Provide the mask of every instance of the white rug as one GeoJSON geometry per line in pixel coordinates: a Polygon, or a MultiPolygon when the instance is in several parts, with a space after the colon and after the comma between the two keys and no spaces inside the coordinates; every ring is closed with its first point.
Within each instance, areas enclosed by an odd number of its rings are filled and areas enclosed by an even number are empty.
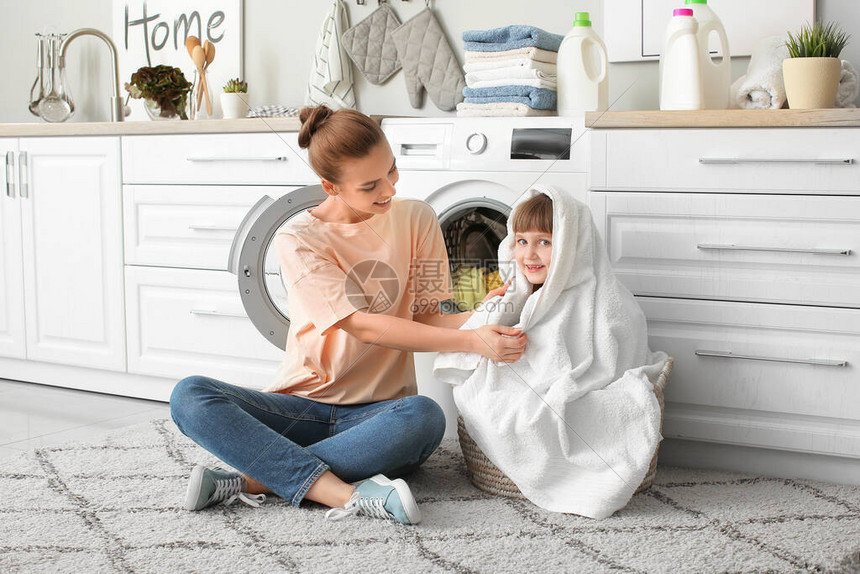
{"type": "Polygon", "coordinates": [[[214,462],[211,456],[182,436],[170,421],[159,420],[110,435],[99,444],[47,448],[0,461],[0,572],[478,572],[860,572],[860,488],[717,472],[661,468],[652,489],[635,497],[628,507],[605,521],[547,513],[527,503],[484,495],[468,482],[458,444],[448,440],[409,481],[424,514],[424,522],[414,527],[359,517],[335,523],[324,521],[322,506],[295,508],[274,498],[257,510],[240,504],[194,513],[179,508],[192,464],[214,462]]]}

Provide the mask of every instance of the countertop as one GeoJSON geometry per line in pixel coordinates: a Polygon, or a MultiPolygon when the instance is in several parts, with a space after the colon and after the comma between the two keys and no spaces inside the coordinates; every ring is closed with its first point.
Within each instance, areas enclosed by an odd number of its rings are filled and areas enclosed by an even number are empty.
{"type": "Polygon", "coordinates": [[[146,135],[181,134],[238,133],[281,132],[298,132],[301,124],[297,117],[287,118],[252,118],[187,121],[179,120],[148,121],[103,122],[35,123],[0,124],[0,137],[99,136],[146,135]]]}
{"type": "Polygon", "coordinates": [[[652,111],[587,112],[585,122],[587,127],[596,128],[703,128],[718,127],[722,128],[775,127],[860,127],[860,108],[856,109],[768,110],[711,110],[689,111],[652,111]]]}

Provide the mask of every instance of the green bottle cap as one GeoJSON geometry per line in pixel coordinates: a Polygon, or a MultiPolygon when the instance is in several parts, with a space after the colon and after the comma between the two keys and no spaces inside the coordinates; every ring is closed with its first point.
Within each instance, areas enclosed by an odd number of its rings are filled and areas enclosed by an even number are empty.
{"type": "Polygon", "coordinates": [[[707,4],[707,0],[686,0],[685,4],[707,4]]]}
{"type": "Polygon", "coordinates": [[[589,12],[576,12],[575,15],[574,27],[591,27],[591,23],[590,19],[589,12]]]}

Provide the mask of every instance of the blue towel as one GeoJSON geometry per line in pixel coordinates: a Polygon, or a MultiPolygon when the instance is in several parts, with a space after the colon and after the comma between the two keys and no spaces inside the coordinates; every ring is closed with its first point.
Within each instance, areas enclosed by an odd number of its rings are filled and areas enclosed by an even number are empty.
{"type": "Polygon", "coordinates": [[[557,96],[556,91],[544,88],[513,85],[484,88],[464,88],[463,93],[465,97],[465,102],[472,103],[515,102],[525,104],[536,110],[554,110],[557,106],[557,96]]]}
{"type": "Polygon", "coordinates": [[[563,39],[562,35],[554,34],[533,26],[519,25],[512,25],[488,30],[470,30],[463,33],[464,46],[465,50],[486,52],[495,51],[501,51],[526,47],[535,47],[546,50],[557,52],[563,39]]]}

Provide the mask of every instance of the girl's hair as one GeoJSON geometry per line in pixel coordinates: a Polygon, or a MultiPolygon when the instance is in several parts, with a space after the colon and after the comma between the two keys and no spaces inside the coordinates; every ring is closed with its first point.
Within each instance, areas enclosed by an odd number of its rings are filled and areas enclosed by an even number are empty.
{"type": "Polygon", "coordinates": [[[344,159],[363,158],[370,153],[371,149],[381,142],[385,141],[385,137],[378,123],[367,116],[355,110],[345,109],[334,111],[324,105],[314,107],[305,107],[300,111],[299,118],[302,124],[298,137],[299,147],[307,149],[311,166],[320,177],[334,183],[338,183],[344,159]]]}
{"type": "Polygon", "coordinates": [[[514,212],[512,216],[512,228],[515,233],[520,232],[536,231],[551,234],[553,227],[553,208],[552,199],[544,193],[540,193],[519,205],[514,212]]]}

